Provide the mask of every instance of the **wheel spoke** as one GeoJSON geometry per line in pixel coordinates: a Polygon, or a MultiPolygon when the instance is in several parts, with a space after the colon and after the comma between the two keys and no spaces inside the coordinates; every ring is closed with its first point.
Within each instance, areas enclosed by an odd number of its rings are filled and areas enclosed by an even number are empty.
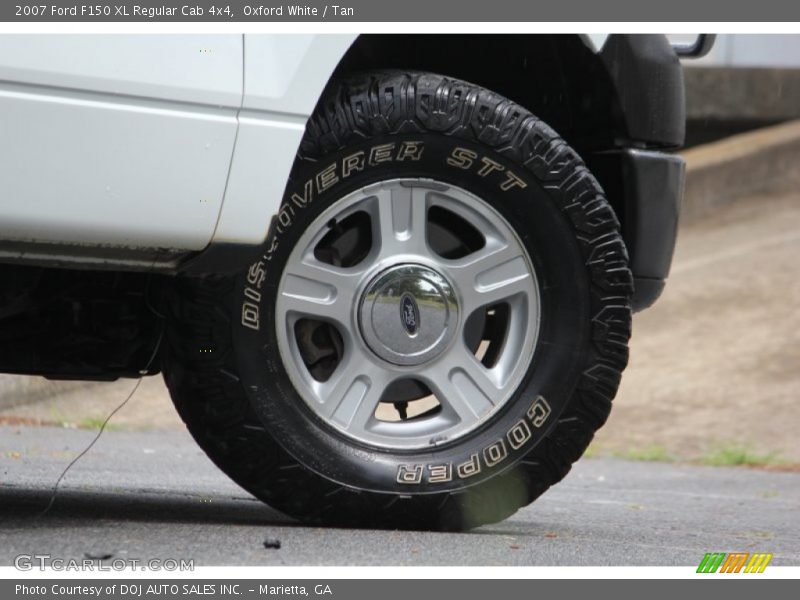
{"type": "Polygon", "coordinates": [[[319,401],[319,413],[324,417],[334,422],[344,429],[355,433],[363,431],[373,416],[382,395],[390,380],[389,373],[365,358],[359,352],[351,351],[348,359],[339,366],[328,381],[316,384],[316,391],[319,401]]]}
{"type": "Polygon", "coordinates": [[[425,370],[422,375],[441,404],[450,408],[462,422],[471,422],[482,417],[495,406],[501,389],[495,382],[490,372],[462,345],[458,344],[449,353],[440,364],[425,370]]]}
{"type": "Polygon", "coordinates": [[[285,273],[281,296],[287,311],[316,317],[350,326],[353,300],[356,286],[360,273],[354,270],[335,267],[310,258],[298,263],[289,265],[285,273]]]}
{"type": "Polygon", "coordinates": [[[530,363],[538,334],[539,294],[533,266],[513,227],[487,203],[465,190],[437,181],[407,178],[371,184],[344,197],[320,214],[299,238],[288,259],[278,293],[275,322],[280,353],[294,386],[315,415],[349,438],[384,448],[428,448],[439,440],[454,440],[490,419],[510,397],[530,363]],[[493,351],[491,368],[486,368],[465,344],[465,326],[476,327],[485,324],[479,333],[493,351]],[[409,418],[397,421],[377,407],[388,389],[400,413],[407,404],[409,418]],[[324,238],[328,254],[354,266],[342,267],[321,262],[316,249],[324,238]],[[503,303],[508,306],[483,322],[470,318],[474,312],[503,303]],[[317,335],[317,324],[297,323],[303,317],[335,325],[338,336],[322,327],[326,335],[317,335]],[[442,410],[432,410],[418,396],[426,386],[437,399],[442,410]],[[440,237],[441,255],[428,245],[428,234],[440,237]],[[435,225],[429,230],[428,209],[437,206],[435,225]],[[392,385],[399,379],[417,380],[420,385],[392,385]],[[475,248],[482,236],[482,247],[465,256],[457,254],[475,248]]]}
{"type": "Polygon", "coordinates": [[[478,308],[500,302],[520,293],[529,293],[533,287],[532,276],[527,262],[519,250],[511,245],[497,243],[489,246],[464,258],[446,263],[451,279],[456,282],[461,292],[462,309],[467,316],[478,308]]]}
{"type": "Polygon", "coordinates": [[[374,229],[381,248],[380,253],[383,258],[401,253],[428,254],[426,238],[427,203],[427,192],[426,188],[395,185],[381,190],[377,193],[373,214],[375,220],[374,229]]]}

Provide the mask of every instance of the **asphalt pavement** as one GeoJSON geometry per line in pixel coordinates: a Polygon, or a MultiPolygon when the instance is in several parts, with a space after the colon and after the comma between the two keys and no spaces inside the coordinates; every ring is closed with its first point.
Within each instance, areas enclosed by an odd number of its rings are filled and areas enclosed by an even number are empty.
{"type": "Polygon", "coordinates": [[[800,565],[800,473],[589,458],[581,459],[566,479],[533,504],[506,521],[465,533],[410,532],[313,528],[298,525],[251,497],[228,479],[204,456],[185,431],[106,431],[95,446],[66,474],[50,511],[41,516],[60,472],[90,443],[96,431],[50,427],[0,426],[0,565],[11,565],[16,555],[42,553],[65,559],[103,556],[119,558],[189,558],[201,565],[697,565],[706,552],[773,552],[773,565],[800,565]],[[264,548],[266,540],[280,540],[280,548],[264,548]]]}

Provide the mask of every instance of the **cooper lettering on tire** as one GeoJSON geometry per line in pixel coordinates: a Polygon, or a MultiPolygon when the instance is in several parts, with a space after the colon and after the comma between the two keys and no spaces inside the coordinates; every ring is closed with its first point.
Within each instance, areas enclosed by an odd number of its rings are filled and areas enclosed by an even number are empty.
{"type": "Polygon", "coordinates": [[[475,85],[434,74],[385,72],[332,82],[308,126],[280,209],[261,257],[238,277],[186,281],[172,314],[166,370],[168,385],[191,432],[213,460],[243,487],[277,508],[304,521],[344,525],[461,529],[504,519],[563,477],[605,420],[627,359],[632,281],[616,216],[581,159],[552,129],[517,104],[475,85]],[[199,344],[217,349],[207,355],[191,352],[199,344]]]}

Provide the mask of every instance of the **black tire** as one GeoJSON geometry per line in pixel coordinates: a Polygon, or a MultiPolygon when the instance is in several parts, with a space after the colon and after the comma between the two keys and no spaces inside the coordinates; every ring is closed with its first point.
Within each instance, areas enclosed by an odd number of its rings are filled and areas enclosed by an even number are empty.
{"type": "Polygon", "coordinates": [[[164,372],[173,400],[194,438],[217,465],[245,489],[284,513],[308,522],[350,526],[463,529],[503,520],[563,478],[605,421],[627,360],[631,320],[632,279],[617,219],[598,184],[579,157],[552,129],[515,103],[477,86],[438,75],[391,72],[365,75],[333,84],[308,125],[284,200],[284,209],[265,247],[264,256],[239,277],[177,280],[173,299],[164,372]],[[532,366],[510,402],[493,419],[461,440],[434,450],[394,452],[362,446],[344,437],[310,413],[283,371],[272,324],[276,286],[293,243],[316,215],[346,193],[373,181],[407,176],[437,178],[459,186],[490,202],[516,229],[535,266],[541,292],[542,309],[539,338],[532,366]],[[417,161],[380,160],[326,187],[303,204],[292,200],[292,194],[304,195],[304,184],[347,154],[405,140],[423,141],[424,152],[417,161]],[[491,159],[525,183],[502,190],[500,178],[479,175],[475,168],[449,167],[446,161],[456,146],[491,159]],[[427,475],[434,465],[450,465],[451,480],[434,482],[427,476],[411,485],[397,482],[399,470],[410,465],[427,475]],[[522,422],[529,435],[523,444],[510,444],[512,430],[522,422]],[[476,459],[478,471],[456,468],[476,459]],[[258,329],[253,329],[253,309],[258,315],[258,329]]]}

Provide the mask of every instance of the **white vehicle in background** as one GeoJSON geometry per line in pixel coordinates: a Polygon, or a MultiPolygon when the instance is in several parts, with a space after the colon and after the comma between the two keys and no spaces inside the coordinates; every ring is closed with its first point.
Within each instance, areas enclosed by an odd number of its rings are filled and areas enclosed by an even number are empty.
{"type": "MultiPolygon", "coordinates": [[[[680,158],[666,152],[682,145],[684,131],[683,84],[677,53],[664,36],[490,35],[224,35],[0,36],[0,372],[98,380],[163,373],[178,410],[195,439],[222,470],[256,497],[301,520],[342,525],[461,529],[503,519],[562,479],[606,419],[627,358],[632,311],[651,305],[665,284],[674,245],[683,172],[680,158]]],[[[678,52],[699,53],[704,43],[678,52]]]]}

